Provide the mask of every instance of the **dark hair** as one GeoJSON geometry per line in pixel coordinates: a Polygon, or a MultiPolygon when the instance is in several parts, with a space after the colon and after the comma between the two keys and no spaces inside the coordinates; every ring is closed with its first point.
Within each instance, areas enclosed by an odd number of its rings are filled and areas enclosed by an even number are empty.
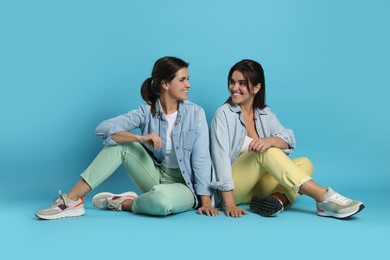
{"type": "Polygon", "coordinates": [[[152,72],[151,77],[147,78],[143,83],[141,87],[141,93],[142,97],[151,107],[151,112],[153,116],[155,116],[156,110],[156,102],[160,95],[160,87],[163,80],[168,82],[172,81],[175,77],[177,71],[183,68],[188,68],[189,64],[179,58],[166,56],[159,59],[155,62],[152,72]]]}
{"type": "MultiPolygon", "coordinates": [[[[255,94],[253,106],[255,108],[264,109],[262,108],[266,107],[265,100],[265,81],[264,72],[262,66],[257,62],[249,59],[245,59],[241,61],[236,63],[230,70],[228,76],[228,87],[231,78],[234,71],[238,71],[242,73],[245,79],[248,83],[250,82],[254,86],[260,83],[262,88],[255,94]]],[[[224,103],[232,103],[231,97],[224,103]]],[[[249,83],[246,87],[249,88],[249,83]]]]}

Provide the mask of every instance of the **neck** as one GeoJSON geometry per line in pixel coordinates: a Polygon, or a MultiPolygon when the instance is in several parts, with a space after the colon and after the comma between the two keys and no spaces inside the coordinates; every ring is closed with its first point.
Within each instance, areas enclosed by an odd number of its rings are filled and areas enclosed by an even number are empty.
{"type": "Polygon", "coordinates": [[[240,105],[240,109],[243,115],[246,116],[252,116],[254,111],[253,108],[252,104],[250,105],[240,105]]]}
{"type": "Polygon", "coordinates": [[[160,96],[160,101],[164,114],[171,114],[177,111],[178,109],[179,103],[178,101],[166,98],[167,97],[160,96]]]}

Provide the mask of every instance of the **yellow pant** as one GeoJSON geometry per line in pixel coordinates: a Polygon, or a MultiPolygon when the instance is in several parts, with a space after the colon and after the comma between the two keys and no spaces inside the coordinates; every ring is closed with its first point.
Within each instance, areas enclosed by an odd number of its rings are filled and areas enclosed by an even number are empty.
{"type": "Polygon", "coordinates": [[[311,162],[308,158],[301,158],[291,159],[281,150],[277,148],[270,148],[260,154],[253,152],[245,152],[240,155],[233,164],[232,171],[235,189],[233,191],[235,199],[237,205],[242,204],[249,203],[253,195],[268,196],[276,192],[278,192],[286,195],[290,203],[289,206],[293,204],[298,194],[299,187],[310,179],[313,171],[313,166],[311,162]]]}

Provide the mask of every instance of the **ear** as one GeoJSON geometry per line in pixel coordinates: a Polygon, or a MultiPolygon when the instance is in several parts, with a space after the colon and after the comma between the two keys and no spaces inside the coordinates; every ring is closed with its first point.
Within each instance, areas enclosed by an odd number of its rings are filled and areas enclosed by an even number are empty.
{"type": "Polygon", "coordinates": [[[254,94],[256,94],[260,91],[261,87],[261,84],[259,83],[255,86],[254,86],[253,90],[254,94]]]}
{"type": "Polygon", "coordinates": [[[161,81],[161,87],[166,90],[170,89],[169,88],[169,84],[165,81],[163,81],[165,80],[161,81]]]}

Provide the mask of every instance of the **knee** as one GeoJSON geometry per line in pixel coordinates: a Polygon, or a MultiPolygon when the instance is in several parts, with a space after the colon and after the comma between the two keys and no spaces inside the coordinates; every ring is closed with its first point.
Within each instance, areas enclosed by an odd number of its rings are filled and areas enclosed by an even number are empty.
{"type": "Polygon", "coordinates": [[[288,156],[279,148],[271,147],[269,148],[265,151],[260,154],[261,155],[266,157],[270,157],[272,158],[282,156],[288,156]]]}
{"type": "Polygon", "coordinates": [[[139,147],[142,147],[140,143],[136,142],[132,142],[128,143],[124,143],[118,144],[116,145],[122,149],[122,150],[127,151],[131,151],[137,149],[139,149],[139,147]]]}
{"type": "Polygon", "coordinates": [[[302,169],[304,169],[305,173],[309,175],[310,176],[312,175],[314,170],[314,166],[312,162],[309,158],[305,157],[301,158],[300,157],[299,163],[302,169]]]}
{"type": "Polygon", "coordinates": [[[284,152],[279,148],[271,147],[267,149],[264,153],[277,153],[284,152]]]}
{"type": "Polygon", "coordinates": [[[169,193],[164,189],[163,185],[155,185],[150,191],[143,195],[143,196],[147,196],[147,199],[143,201],[137,200],[138,203],[146,204],[142,206],[140,205],[139,205],[141,209],[139,213],[144,213],[152,215],[164,216],[167,215],[172,214],[172,206],[171,199],[169,193]]]}

